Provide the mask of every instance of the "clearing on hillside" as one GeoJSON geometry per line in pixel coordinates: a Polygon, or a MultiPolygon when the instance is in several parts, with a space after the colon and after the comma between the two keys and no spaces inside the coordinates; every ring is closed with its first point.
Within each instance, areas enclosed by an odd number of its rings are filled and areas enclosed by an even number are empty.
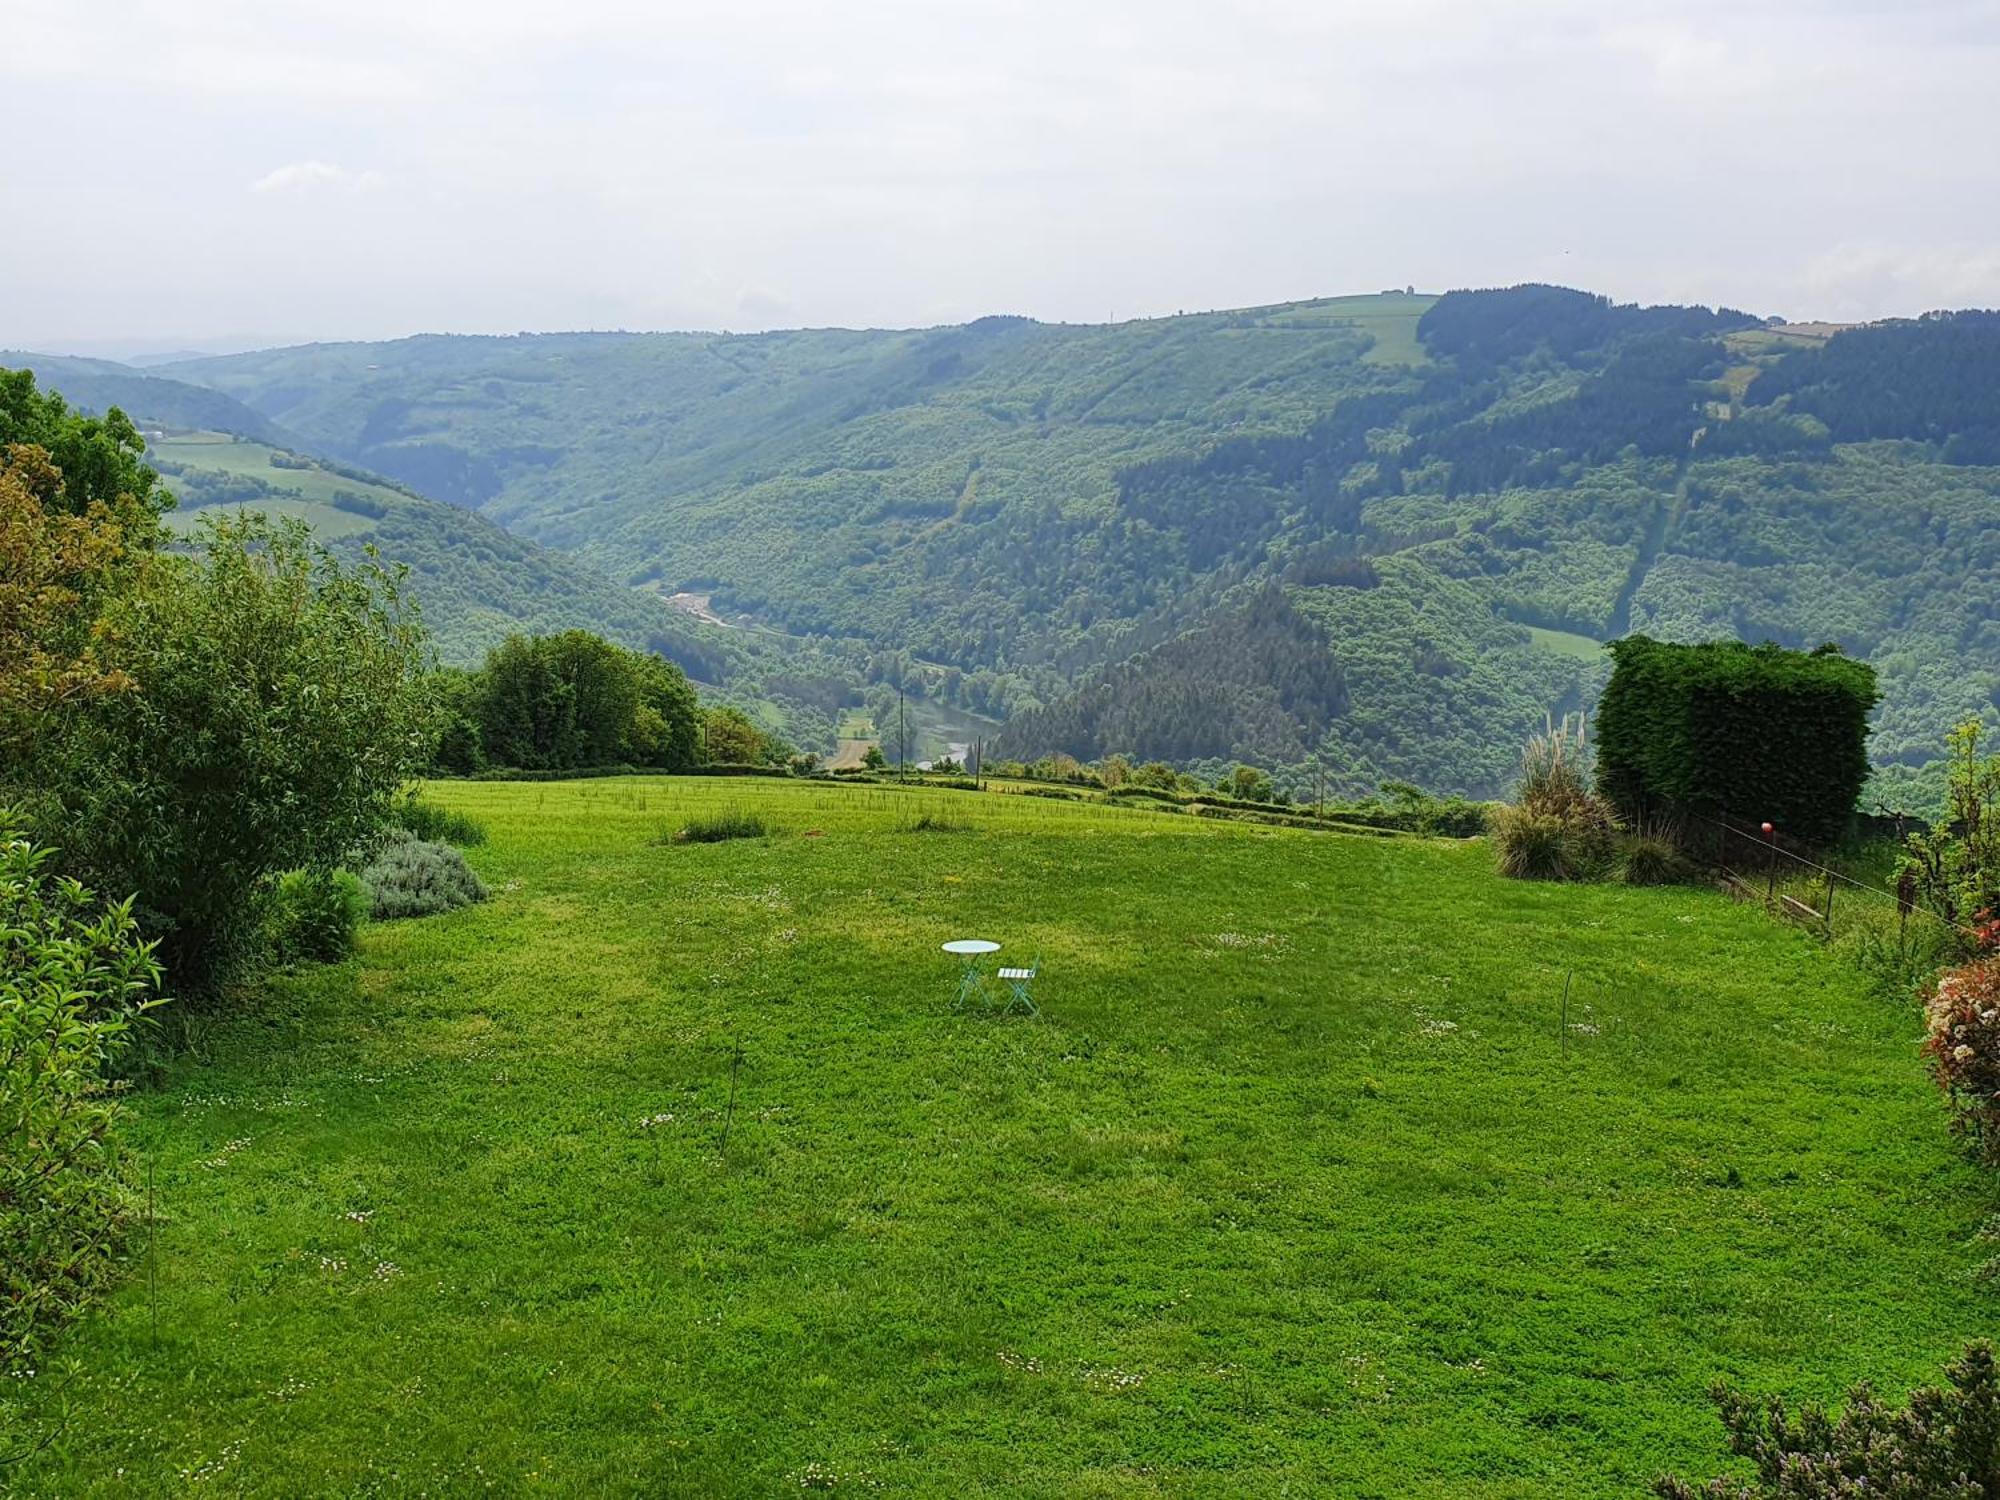
{"type": "Polygon", "coordinates": [[[143,1265],[103,1317],[68,1340],[78,1373],[9,1400],[48,1443],[12,1474],[24,1494],[160,1494],[194,1481],[237,1494],[762,1494],[837,1486],[916,1494],[1630,1496],[1661,1468],[1713,1473],[1724,1453],[1703,1389],[1715,1377],[1819,1399],[1864,1376],[1897,1393],[1990,1324],[1990,1298],[1966,1275],[1989,1190],[1951,1148],[1916,1053],[1917,1019],[1803,937],[1705,890],[1547,887],[1495,879],[1484,845],[1354,839],[1021,796],[742,780],[653,778],[554,784],[440,784],[426,795],[486,822],[491,839],[468,853],[495,899],[444,917],[371,927],[359,962],[285,977],[240,1014],[194,1027],[195,1050],[135,1100],[131,1147],[158,1175],[157,1303],[143,1265]],[[1039,1021],[951,1010],[958,969],[938,945],[963,936],[1001,942],[999,961],[1040,959],[1039,1021]],[[728,809],[760,817],[769,836],[674,846],[662,832],[728,809]]]}

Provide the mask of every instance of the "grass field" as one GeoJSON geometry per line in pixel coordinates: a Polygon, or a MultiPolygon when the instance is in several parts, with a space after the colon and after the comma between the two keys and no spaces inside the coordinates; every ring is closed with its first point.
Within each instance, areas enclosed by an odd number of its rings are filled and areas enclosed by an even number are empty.
{"type": "Polygon", "coordinates": [[[286,978],[232,1019],[193,1026],[194,1051],[134,1100],[133,1147],[158,1173],[157,1302],[144,1258],[105,1314],[66,1341],[78,1370],[11,1394],[18,1431],[49,1446],[12,1473],[21,1494],[754,1495],[827,1488],[913,1494],[1630,1496],[1663,1465],[1713,1473],[1723,1453],[1702,1389],[1715,1376],[1819,1398],[1864,1375],[1899,1391],[1991,1325],[1992,1299],[1967,1277],[1989,1188],[1952,1150],[1916,1054],[1917,1020],[1803,936],[1710,892],[1502,883],[1482,846],[1347,838],[1012,796],[752,781],[637,779],[433,788],[492,834],[469,855],[496,892],[482,908],[369,930],[358,962],[286,978]],[[1041,1021],[954,1011],[945,939],[973,934],[1042,960],[1041,1021]],[[771,836],[700,846],[660,841],[692,816],[728,808],[760,814],[771,836]]]}
{"type": "MultiPolygon", "coordinates": [[[[285,468],[270,462],[275,450],[264,444],[217,433],[172,434],[148,440],[149,453],[191,468],[256,479],[287,493],[263,497],[233,509],[250,509],[306,520],[323,539],[331,540],[373,530],[373,519],[337,508],[332,502],[338,492],[361,496],[396,510],[410,505],[409,498],[392,490],[316,468],[285,468]]],[[[181,532],[191,531],[207,508],[181,508],[168,514],[168,523],[181,532]]],[[[165,483],[178,493],[181,487],[170,474],[165,483]]]]}
{"type": "Polygon", "coordinates": [[[1428,365],[1430,356],[1416,336],[1417,323],[1437,298],[1429,294],[1386,293],[1319,299],[1263,311],[1270,322],[1284,325],[1309,326],[1336,323],[1348,323],[1374,336],[1375,341],[1363,358],[1369,364],[1428,365]]]}
{"type": "Polygon", "coordinates": [[[1535,644],[1549,651],[1587,661],[1601,660],[1604,655],[1603,643],[1586,635],[1544,627],[1530,625],[1523,627],[1528,630],[1535,644]]]}

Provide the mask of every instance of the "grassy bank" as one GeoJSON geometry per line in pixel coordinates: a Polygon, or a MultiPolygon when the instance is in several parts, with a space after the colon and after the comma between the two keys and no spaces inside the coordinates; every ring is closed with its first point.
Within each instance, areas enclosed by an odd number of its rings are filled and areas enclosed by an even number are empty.
{"type": "Polygon", "coordinates": [[[1983,1177],[1953,1155],[1916,1055],[1917,1021],[1801,935],[1706,891],[1544,887],[1496,880],[1484,846],[1310,834],[1032,798],[741,780],[438,785],[431,798],[484,819],[491,838],[469,855],[496,897],[452,916],[372,928],[359,962],[285,979],[241,1017],[196,1028],[197,1049],[136,1102],[131,1144],[156,1167],[161,1218],[155,1303],[144,1265],[103,1317],[68,1340],[79,1371],[15,1395],[17,1431],[51,1443],[11,1476],[29,1494],[765,1494],[809,1488],[1045,1495],[1305,1493],[1504,1496],[1630,1494],[1659,1468],[1716,1469],[1721,1435],[1701,1392],[1715,1375],[1821,1398],[1866,1375],[1892,1390],[1929,1375],[1991,1316],[1967,1241],[1990,1204],[1983,1177]],[[1010,959],[1043,958],[1040,1023],[951,1011],[956,971],[939,942],[990,936],[1010,959]],[[767,837],[673,844],[677,829],[730,810],[761,818],[767,837]]]}

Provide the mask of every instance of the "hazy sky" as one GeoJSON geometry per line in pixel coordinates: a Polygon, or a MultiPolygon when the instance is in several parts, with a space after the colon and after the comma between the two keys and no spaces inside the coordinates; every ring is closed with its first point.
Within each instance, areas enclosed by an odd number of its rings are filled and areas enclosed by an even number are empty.
{"type": "Polygon", "coordinates": [[[2000,0],[1382,0],[1061,0],[61,0],[0,0],[0,180],[11,223],[0,239],[0,346],[113,350],[463,331],[935,323],[997,312],[1089,321],[1413,284],[1426,289],[1552,279],[1634,299],[1721,302],[1797,317],[1856,318],[2000,301],[2000,0]]]}

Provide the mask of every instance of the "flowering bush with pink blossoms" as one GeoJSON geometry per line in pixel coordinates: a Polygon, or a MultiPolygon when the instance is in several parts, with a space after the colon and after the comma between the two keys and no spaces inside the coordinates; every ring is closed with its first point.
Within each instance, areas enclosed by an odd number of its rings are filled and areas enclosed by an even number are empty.
{"type": "Polygon", "coordinates": [[[1927,1038],[1923,1048],[1935,1079],[1950,1097],[1956,1114],[1955,1127],[1971,1139],[1985,1162],[2000,1166],[2000,958],[1988,957],[1942,974],[1926,1006],[1927,1038]]]}

